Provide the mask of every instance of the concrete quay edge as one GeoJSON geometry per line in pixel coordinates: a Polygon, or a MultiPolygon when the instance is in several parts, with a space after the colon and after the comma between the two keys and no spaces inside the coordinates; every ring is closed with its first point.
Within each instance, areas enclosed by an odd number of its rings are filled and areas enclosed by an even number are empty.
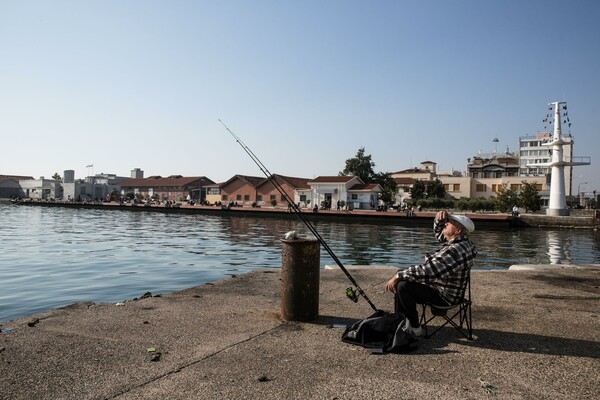
{"type": "Polygon", "coordinates": [[[600,264],[517,264],[511,265],[508,269],[508,271],[528,271],[551,270],[574,269],[576,270],[589,269],[595,269],[600,270],[600,264]]]}
{"type": "MultiPolygon", "coordinates": [[[[543,268],[518,272],[472,270],[474,341],[463,340],[453,329],[445,328],[431,338],[420,340],[416,350],[408,354],[372,355],[363,349],[341,342],[342,327],[370,315],[372,311],[365,301],[350,302],[343,293],[349,282],[339,269],[321,270],[319,318],[309,322],[286,322],[279,319],[281,272],[272,270],[256,271],[173,293],[126,302],[122,305],[81,303],[5,323],[0,328],[12,330],[0,335],[0,399],[231,399],[254,398],[277,399],[332,399],[355,398],[378,399],[417,398],[463,399],[598,398],[597,373],[600,368],[600,268],[569,268],[548,270],[543,268]]],[[[392,306],[392,297],[383,290],[390,273],[389,268],[357,268],[351,272],[375,304],[388,311],[392,306]]]]}
{"type": "MultiPolygon", "coordinates": [[[[15,203],[9,202],[20,206],[62,207],[71,208],[124,210],[139,212],[184,213],[198,213],[234,215],[275,216],[283,218],[292,217],[292,213],[284,207],[267,207],[263,208],[241,207],[233,207],[224,210],[220,207],[183,204],[168,208],[161,205],[137,205],[114,203],[84,203],[33,201],[23,201],[15,203]]],[[[457,213],[466,215],[475,221],[478,226],[521,228],[545,228],[591,229],[597,230],[600,223],[599,214],[594,215],[552,216],[522,213],[518,218],[513,218],[509,213],[484,213],[464,211],[456,211],[457,213]]],[[[374,220],[398,223],[419,224],[430,224],[437,211],[426,210],[418,212],[412,217],[408,217],[404,212],[391,211],[381,212],[373,210],[354,210],[350,211],[338,210],[321,210],[317,213],[313,213],[311,209],[302,209],[302,214],[309,219],[333,219],[345,221],[374,220]]]]}
{"type": "MultiPolygon", "coordinates": [[[[600,264],[516,264],[509,267],[507,271],[526,271],[547,270],[570,269],[600,269],[600,264]]],[[[373,269],[396,270],[400,268],[390,265],[343,265],[348,271],[364,269],[373,269]]],[[[325,265],[324,269],[328,270],[340,268],[335,264],[330,265],[325,265]]]]}

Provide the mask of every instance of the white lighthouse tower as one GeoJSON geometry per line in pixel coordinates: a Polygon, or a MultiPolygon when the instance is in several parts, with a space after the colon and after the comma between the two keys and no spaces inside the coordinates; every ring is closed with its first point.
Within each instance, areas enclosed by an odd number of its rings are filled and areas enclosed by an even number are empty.
{"type": "Polygon", "coordinates": [[[564,110],[564,116],[567,109],[566,102],[553,102],[548,105],[554,110],[554,128],[552,140],[544,145],[552,147],[552,155],[551,162],[546,164],[537,164],[537,166],[545,166],[552,167],[551,174],[550,194],[549,205],[547,211],[547,215],[552,216],[569,216],[569,210],[566,205],[565,184],[565,177],[564,166],[590,165],[590,162],[566,162],[563,158],[563,146],[564,142],[561,133],[561,110],[564,110]]]}

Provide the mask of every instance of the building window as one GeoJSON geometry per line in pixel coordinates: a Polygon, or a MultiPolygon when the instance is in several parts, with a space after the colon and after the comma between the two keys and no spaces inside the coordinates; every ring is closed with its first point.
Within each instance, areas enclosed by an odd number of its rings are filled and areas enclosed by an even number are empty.
{"type": "Polygon", "coordinates": [[[300,201],[302,202],[306,202],[306,195],[300,195],[300,201]]]}
{"type": "Polygon", "coordinates": [[[486,185],[484,184],[476,184],[476,192],[486,192],[486,185]]]}
{"type": "Polygon", "coordinates": [[[241,201],[242,197],[239,193],[237,196],[236,194],[236,201],[241,201]]]}
{"type": "Polygon", "coordinates": [[[453,191],[458,192],[461,190],[460,185],[461,184],[454,184],[454,186],[453,191]]]}
{"type": "Polygon", "coordinates": [[[493,193],[497,192],[498,188],[498,185],[496,184],[492,184],[492,189],[491,189],[493,193]]]}
{"type": "Polygon", "coordinates": [[[262,195],[257,195],[257,201],[259,201],[259,202],[263,200],[262,197],[262,195]]]}
{"type": "Polygon", "coordinates": [[[449,190],[449,184],[443,184],[444,191],[448,192],[449,190]]]}
{"type": "Polygon", "coordinates": [[[227,201],[228,199],[228,195],[225,194],[221,196],[222,200],[227,201]]]}
{"type": "Polygon", "coordinates": [[[284,195],[281,195],[280,201],[284,202],[285,200],[286,202],[286,199],[284,195]]]}
{"type": "Polygon", "coordinates": [[[543,190],[543,185],[538,183],[535,184],[535,189],[539,191],[543,190]]]}
{"type": "Polygon", "coordinates": [[[276,200],[276,195],[270,195],[270,200],[273,201],[271,200],[276,200]]]}
{"type": "Polygon", "coordinates": [[[519,184],[511,184],[510,187],[511,190],[519,190],[521,189],[521,185],[519,184]]]}
{"type": "Polygon", "coordinates": [[[351,197],[352,200],[356,200],[358,199],[358,195],[356,194],[352,194],[351,197]]]}
{"type": "Polygon", "coordinates": [[[245,201],[249,201],[250,200],[250,196],[248,195],[244,195],[244,199],[245,201]]]}

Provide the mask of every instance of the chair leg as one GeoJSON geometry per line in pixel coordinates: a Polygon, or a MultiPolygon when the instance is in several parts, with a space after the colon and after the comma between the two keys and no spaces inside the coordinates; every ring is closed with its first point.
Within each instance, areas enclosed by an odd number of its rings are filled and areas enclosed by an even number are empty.
{"type": "Polygon", "coordinates": [[[425,337],[428,338],[432,336],[442,328],[449,324],[453,326],[457,330],[466,338],[469,340],[473,340],[472,329],[472,321],[471,304],[467,303],[459,306],[458,310],[452,316],[444,315],[445,322],[441,325],[436,327],[430,334],[428,330],[428,324],[437,316],[433,315],[429,318],[426,317],[426,305],[423,305],[420,319],[420,323],[425,331],[425,337]],[[459,325],[453,320],[458,317],[459,325]]]}
{"type": "Polygon", "coordinates": [[[426,339],[428,336],[428,326],[427,326],[429,321],[426,318],[426,307],[427,307],[424,303],[422,306],[422,310],[420,318],[420,325],[424,330],[425,333],[424,336],[426,339]]]}
{"type": "Polygon", "coordinates": [[[466,303],[468,304],[461,305],[459,310],[460,314],[460,328],[453,322],[449,322],[456,327],[455,328],[469,340],[473,340],[472,329],[472,322],[471,303],[466,303]]]}

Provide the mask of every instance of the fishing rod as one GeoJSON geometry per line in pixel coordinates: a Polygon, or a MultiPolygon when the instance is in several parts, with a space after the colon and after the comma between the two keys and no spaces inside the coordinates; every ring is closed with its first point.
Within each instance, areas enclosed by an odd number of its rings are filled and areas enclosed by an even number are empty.
{"type": "Polygon", "coordinates": [[[358,295],[362,296],[368,303],[374,311],[379,311],[371,301],[364,291],[359,285],[355,279],[345,267],[309,220],[306,219],[299,207],[289,196],[274,176],[244,142],[219,119],[217,119],[249,156],[280,194],[286,201],[295,214],[305,225],[340,268],[356,289],[350,287],[346,289],[346,296],[356,303],[358,300],[358,295]]]}

